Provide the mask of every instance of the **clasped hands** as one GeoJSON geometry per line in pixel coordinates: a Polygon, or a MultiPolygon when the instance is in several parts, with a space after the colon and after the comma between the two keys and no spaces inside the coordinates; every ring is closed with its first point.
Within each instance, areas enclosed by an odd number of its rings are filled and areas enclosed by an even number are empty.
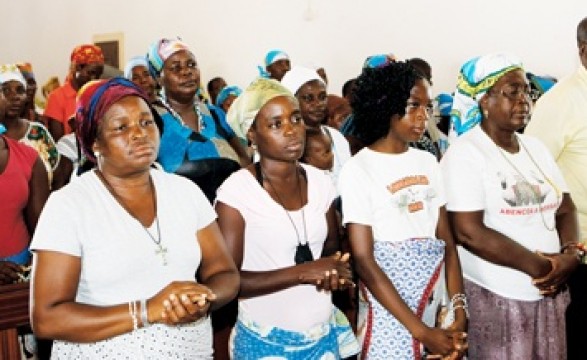
{"type": "Polygon", "coordinates": [[[466,314],[461,309],[456,311],[455,320],[447,329],[437,328],[429,328],[425,335],[421,340],[430,352],[424,359],[432,359],[453,360],[462,359],[466,353],[468,346],[467,333],[465,332],[467,325],[467,321],[466,314]]]}
{"type": "Polygon", "coordinates": [[[20,282],[25,282],[29,280],[28,278],[30,273],[31,267],[27,266],[20,265],[9,261],[0,261],[0,285],[4,285],[9,284],[20,282]]]}
{"type": "Polygon", "coordinates": [[[201,284],[190,281],[177,281],[169,284],[152,298],[147,301],[148,319],[150,323],[163,323],[169,325],[183,324],[193,322],[207,316],[210,310],[211,303],[216,299],[216,295],[207,287],[201,284]]]}
{"type": "Polygon", "coordinates": [[[355,286],[353,280],[351,267],[349,261],[350,257],[350,253],[341,254],[341,252],[337,252],[330,256],[321,258],[316,260],[299,265],[303,270],[298,280],[303,284],[310,284],[314,285],[320,290],[329,291],[342,290],[355,286]]]}
{"type": "Polygon", "coordinates": [[[554,296],[565,285],[567,280],[574,270],[578,267],[579,263],[575,255],[566,253],[558,254],[560,253],[544,253],[537,251],[536,254],[544,258],[550,262],[551,270],[546,275],[532,280],[533,285],[539,289],[541,295],[546,296],[554,296]]]}

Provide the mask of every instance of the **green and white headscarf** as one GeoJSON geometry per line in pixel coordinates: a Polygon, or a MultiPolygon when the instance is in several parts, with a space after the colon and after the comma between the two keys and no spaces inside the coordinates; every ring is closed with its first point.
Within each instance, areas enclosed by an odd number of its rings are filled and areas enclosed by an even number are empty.
{"type": "Polygon", "coordinates": [[[451,137],[459,136],[472,128],[482,121],[482,115],[478,103],[484,94],[503,76],[507,73],[514,70],[522,69],[522,63],[516,56],[509,54],[497,53],[474,58],[468,61],[461,67],[454,96],[451,113],[451,137]]]}
{"type": "Polygon", "coordinates": [[[227,115],[227,121],[239,138],[245,143],[247,142],[247,133],[260,109],[268,102],[272,99],[279,96],[286,96],[297,102],[295,96],[279,82],[273,79],[259,77],[252,82],[233,103],[230,108],[227,115]]]}

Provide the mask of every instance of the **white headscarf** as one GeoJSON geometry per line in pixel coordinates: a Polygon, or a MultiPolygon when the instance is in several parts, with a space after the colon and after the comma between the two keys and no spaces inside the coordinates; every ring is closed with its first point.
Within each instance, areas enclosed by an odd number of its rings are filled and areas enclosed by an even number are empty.
{"type": "Polygon", "coordinates": [[[285,74],[280,83],[286,88],[293,94],[295,95],[302,86],[308,82],[315,80],[319,81],[326,86],[323,79],[319,75],[314,69],[299,66],[295,66],[285,74]]]}
{"type": "Polygon", "coordinates": [[[5,64],[0,66],[0,84],[10,81],[17,81],[21,83],[25,88],[27,87],[26,82],[21,72],[16,64],[5,64]]]}

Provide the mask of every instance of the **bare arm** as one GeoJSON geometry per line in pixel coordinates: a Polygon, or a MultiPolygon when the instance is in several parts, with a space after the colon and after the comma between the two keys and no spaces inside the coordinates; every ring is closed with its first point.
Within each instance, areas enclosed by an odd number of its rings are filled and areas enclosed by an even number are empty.
{"type": "MultiPolygon", "coordinates": [[[[445,207],[444,206],[440,208],[439,219],[437,226],[437,237],[445,241],[445,266],[447,289],[450,300],[455,294],[464,294],[464,289],[462,271],[458,254],[448,219],[448,215],[445,207]]],[[[463,308],[457,308],[455,328],[463,332],[466,328],[466,314],[463,308]]]]}
{"type": "Polygon", "coordinates": [[[49,195],[49,191],[48,176],[44,165],[41,159],[38,156],[33,166],[31,179],[29,181],[29,195],[26,210],[26,222],[30,234],[33,235],[41,212],[46,202],[49,195]]]}
{"type": "MultiPolygon", "coordinates": [[[[129,312],[129,303],[107,306],[96,306],[79,303],[75,301],[81,270],[81,258],[55,251],[36,251],[34,255],[31,301],[32,307],[32,323],[34,331],[39,337],[56,339],[82,343],[99,341],[129,332],[134,329],[133,320],[129,312]]],[[[238,273],[223,244],[217,226],[213,223],[197,233],[202,252],[202,259],[200,276],[204,284],[199,284],[194,281],[172,282],[146,301],[148,313],[147,318],[150,323],[161,323],[171,325],[195,321],[208,313],[210,307],[215,308],[222,306],[234,297],[238,289],[238,273]],[[206,299],[201,299],[205,293],[206,299]]],[[[139,318],[139,327],[144,325],[139,318]]],[[[134,302],[141,299],[129,299],[134,302]]]]}
{"type": "MultiPolygon", "coordinates": [[[[540,289],[542,294],[547,295],[556,293],[561,286],[564,285],[570,276],[576,269],[579,265],[580,261],[575,255],[576,248],[568,247],[563,254],[544,254],[543,256],[551,262],[552,270],[546,276],[534,280],[534,285],[540,289]]],[[[577,243],[580,239],[576,207],[571,197],[568,193],[564,193],[561,205],[557,211],[556,216],[556,228],[558,232],[561,246],[577,243]]]]}
{"type": "Polygon", "coordinates": [[[60,159],[58,165],[53,174],[53,179],[51,188],[52,192],[61,188],[66,185],[69,181],[73,171],[73,164],[71,160],[65,156],[60,155],[60,159]]]}
{"type": "Polygon", "coordinates": [[[239,274],[234,262],[229,253],[218,226],[215,221],[206,227],[198,231],[197,236],[202,252],[202,260],[199,272],[199,276],[202,283],[212,290],[216,297],[211,304],[211,309],[214,310],[221,307],[236,297],[239,289],[239,274]]]}
{"type": "MultiPolygon", "coordinates": [[[[248,298],[273,293],[297,285],[311,283],[315,284],[316,278],[320,276],[321,282],[325,282],[324,273],[336,268],[340,278],[348,280],[347,284],[351,283],[351,277],[350,268],[347,261],[340,261],[340,253],[333,256],[298,265],[267,271],[257,272],[241,270],[240,297],[248,298]],[[345,270],[345,264],[348,269],[345,270]]],[[[244,233],[245,223],[239,211],[217,200],[215,207],[219,217],[218,223],[226,241],[229,250],[238,268],[241,269],[244,249],[244,233]]]]}
{"type": "Polygon", "coordinates": [[[471,212],[449,212],[449,216],[454,227],[455,236],[459,243],[465,248],[481,258],[498,265],[509,267],[518,270],[527,274],[533,278],[537,278],[546,275],[551,269],[550,262],[546,259],[533,252],[501,233],[493,229],[487,227],[483,222],[483,217],[484,211],[473,211],[471,212]]]}
{"type": "Polygon", "coordinates": [[[75,298],[81,270],[81,258],[57,252],[47,251],[38,251],[33,254],[33,274],[31,286],[31,317],[33,329],[36,335],[40,337],[82,342],[98,341],[128,332],[133,329],[133,323],[129,313],[127,303],[109,307],[99,307],[76,303],[75,298]]]}
{"type": "MultiPolygon", "coordinates": [[[[31,284],[31,324],[37,337],[83,343],[100,341],[130,332],[134,329],[133,320],[129,311],[129,304],[125,303],[109,306],[96,306],[79,303],[75,301],[81,270],[81,258],[58,252],[41,250],[33,253],[33,274],[31,284]]],[[[159,323],[172,325],[194,321],[206,315],[210,302],[205,301],[199,305],[198,300],[206,293],[213,301],[214,297],[206,287],[193,281],[171,282],[147,301],[148,319],[150,323],[159,323]]],[[[144,326],[138,315],[138,327],[144,326]]],[[[138,312],[142,311],[138,304],[138,312]]],[[[139,299],[133,299],[137,304],[139,299]]]]}
{"type": "Polygon", "coordinates": [[[556,216],[556,226],[559,236],[561,245],[569,244],[578,242],[580,238],[576,207],[569,193],[564,193],[561,205],[557,211],[556,216]]]}
{"type": "Polygon", "coordinates": [[[65,131],[64,128],[63,124],[59,121],[50,117],[46,117],[49,131],[55,142],[56,142],[63,136],[65,131]]]}
{"type": "Polygon", "coordinates": [[[325,240],[322,256],[329,256],[334,254],[341,249],[339,238],[339,227],[338,220],[334,203],[333,203],[326,214],[326,218],[328,226],[328,232],[326,242],[325,240]]]}

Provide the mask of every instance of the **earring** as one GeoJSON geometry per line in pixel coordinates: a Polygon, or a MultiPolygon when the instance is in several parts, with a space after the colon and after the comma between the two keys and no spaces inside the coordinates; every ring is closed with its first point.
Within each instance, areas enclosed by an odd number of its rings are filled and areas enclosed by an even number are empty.
{"type": "Polygon", "coordinates": [[[257,149],[257,145],[253,143],[252,145],[251,143],[251,148],[256,151],[257,149]]]}
{"type": "Polygon", "coordinates": [[[487,109],[486,109],[483,111],[483,115],[485,119],[487,119],[489,115],[489,113],[487,109]]]}
{"type": "Polygon", "coordinates": [[[99,151],[95,151],[94,153],[94,157],[97,159],[99,159],[100,155],[100,152],[99,151]]]}

